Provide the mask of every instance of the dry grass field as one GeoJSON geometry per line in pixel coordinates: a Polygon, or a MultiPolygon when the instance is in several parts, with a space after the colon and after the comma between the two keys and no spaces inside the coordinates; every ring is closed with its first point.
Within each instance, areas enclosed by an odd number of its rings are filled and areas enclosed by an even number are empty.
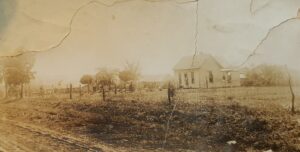
{"type": "MultiPolygon", "coordinates": [[[[199,103],[208,101],[209,102],[213,101],[216,102],[227,102],[232,101],[237,102],[243,105],[256,107],[260,107],[266,105],[272,104],[279,105],[289,110],[291,106],[291,93],[289,87],[234,87],[232,88],[227,88],[205,89],[187,89],[177,90],[175,100],[179,102],[190,103],[199,103]]],[[[115,100],[130,101],[134,100],[135,101],[152,102],[150,103],[159,102],[163,102],[167,101],[167,90],[158,90],[150,92],[142,91],[138,91],[134,93],[120,94],[114,95],[112,92],[108,98],[115,100]]],[[[296,97],[295,106],[299,108],[300,104],[300,87],[293,87],[296,97]]],[[[97,95],[100,97],[101,99],[101,95],[97,95]]]]}
{"type": "MultiPolygon", "coordinates": [[[[167,95],[166,90],[149,92],[139,91],[132,93],[124,93],[115,95],[109,92],[107,101],[102,101],[101,94],[85,95],[80,99],[78,95],[74,93],[72,101],[67,94],[53,95],[47,95],[43,98],[39,97],[35,97],[25,98],[21,100],[15,99],[9,99],[1,101],[0,111],[4,122],[11,121],[24,124],[29,124],[35,128],[41,128],[41,134],[48,134],[52,137],[57,137],[49,131],[45,132],[42,130],[49,130],[65,134],[66,138],[59,139],[65,141],[71,141],[77,145],[82,145],[105,151],[250,151],[248,152],[269,150],[278,151],[300,151],[300,126],[297,120],[298,115],[291,116],[289,111],[290,101],[290,93],[288,87],[273,87],[271,88],[264,87],[260,88],[233,88],[190,90],[178,90],[173,105],[167,105],[167,95]],[[236,141],[235,145],[229,145],[227,141],[236,141]],[[73,137],[76,137],[76,141],[73,141],[73,137]]],[[[296,106],[300,101],[298,100],[300,93],[299,88],[295,88],[296,95],[296,106]]],[[[29,148],[36,151],[43,151],[45,147],[34,146],[29,148]]],[[[36,142],[43,145],[43,140],[33,141],[23,142],[23,146],[31,142],[36,142]]],[[[65,149],[66,152],[71,149],[65,149]]],[[[82,148],[76,151],[82,151],[82,148]]],[[[299,109],[298,105],[295,109],[299,109]]]]}

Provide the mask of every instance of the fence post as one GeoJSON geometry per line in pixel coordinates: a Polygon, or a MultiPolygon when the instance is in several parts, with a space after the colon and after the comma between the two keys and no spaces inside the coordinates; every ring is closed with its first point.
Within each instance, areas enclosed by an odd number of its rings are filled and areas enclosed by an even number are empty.
{"type": "Polygon", "coordinates": [[[40,94],[43,99],[44,97],[44,90],[43,86],[40,86],[40,94]]]}
{"type": "Polygon", "coordinates": [[[170,106],[171,104],[171,93],[170,82],[168,85],[168,100],[170,106]]]}
{"type": "Polygon", "coordinates": [[[295,114],[295,105],[294,107],[295,99],[295,95],[292,85],[291,75],[289,71],[287,65],[286,68],[288,76],[288,80],[290,92],[292,97],[292,101],[290,102],[292,102],[292,106],[291,109],[292,115],[295,114]]]}
{"type": "Polygon", "coordinates": [[[23,98],[24,90],[24,84],[22,83],[21,85],[20,98],[23,98]]]}
{"type": "Polygon", "coordinates": [[[102,84],[102,93],[103,101],[106,101],[105,88],[102,84]]]}
{"type": "Polygon", "coordinates": [[[173,99],[175,95],[175,88],[169,81],[168,88],[168,97],[169,105],[173,104],[171,103],[174,102],[173,99]]]}
{"type": "Polygon", "coordinates": [[[73,89],[72,86],[72,82],[70,85],[70,92],[69,90],[70,94],[70,99],[72,99],[72,93],[73,89]]]}
{"type": "Polygon", "coordinates": [[[79,85],[79,96],[81,100],[82,92],[81,85],[79,85]]]}

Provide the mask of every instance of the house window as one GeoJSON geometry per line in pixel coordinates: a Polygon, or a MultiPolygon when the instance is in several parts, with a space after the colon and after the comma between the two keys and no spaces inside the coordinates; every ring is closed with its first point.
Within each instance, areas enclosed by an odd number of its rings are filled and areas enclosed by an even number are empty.
{"type": "Polygon", "coordinates": [[[188,79],[188,76],[186,72],[184,75],[186,87],[187,86],[189,85],[188,79]]]}
{"type": "Polygon", "coordinates": [[[193,85],[195,82],[194,76],[194,72],[191,72],[191,81],[193,85]]]}
{"type": "Polygon", "coordinates": [[[179,73],[179,78],[178,76],[179,81],[179,85],[182,85],[182,80],[181,73],[179,73]]]}
{"type": "Polygon", "coordinates": [[[212,83],[213,83],[214,79],[213,80],[213,75],[212,71],[209,71],[209,82],[212,83]]]}
{"type": "Polygon", "coordinates": [[[223,74],[222,78],[224,82],[225,80],[226,82],[226,77],[224,73],[223,74]]]}
{"type": "Polygon", "coordinates": [[[231,73],[229,71],[227,74],[227,82],[230,83],[231,83],[232,77],[231,78],[231,73]]]}

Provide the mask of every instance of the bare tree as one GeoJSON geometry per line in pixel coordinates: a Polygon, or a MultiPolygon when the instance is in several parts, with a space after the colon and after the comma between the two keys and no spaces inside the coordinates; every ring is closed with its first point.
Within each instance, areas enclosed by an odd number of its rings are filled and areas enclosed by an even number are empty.
{"type": "Polygon", "coordinates": [[[111,85],[115,84],[114,83],[114,75],[116,75],[116,71],[107,69],[108,68],[100,68],[97,74],[96,75],[96,82],[97,86],[100,86],[102,91],[103,100],[105,101],[106,99],[106,92],[107,88],[111,89],[111,85]]]}
{"type": "Polygon", "coordinates": [[[125,92],[126,90],[126,86],[129,82],[130,84],[130,88],[134,89],[133,88],[133,82],[137,80],[138,80],[138,79],[140,75],[140,68],[139,63],[129,62],[127,61],[124,68],[120,73],[119,71],[119,77],[122,82],[124,82],[125,86],[125,92]]]}

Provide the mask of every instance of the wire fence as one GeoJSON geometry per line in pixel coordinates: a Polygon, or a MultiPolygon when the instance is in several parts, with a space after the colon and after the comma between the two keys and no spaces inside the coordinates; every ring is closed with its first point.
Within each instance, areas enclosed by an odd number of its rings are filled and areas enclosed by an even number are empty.
{"type": "MultiPolygon", "coordinates": [[[[264,104],[276,104],[282,106],[287,109],[291,109],[291,102],[292,98],[291,93],[288,86],[276,86],[272,87],[243,87],[221,88],[197,89],[175,89],[175,95],[172,99],[173,102],[188,103],[213,102],[236,102],[247,105],[252,106],[264,106],[264,104]]],[[[132,92],[128,91],[118,91],[116,92],[112,90],[106,92],[106,100],[113,100],[123,102],[129,101],[136,102],[155,103],[168,102],[168,89],[155,89],[151,91],[142,89],[139,89],[132,92]]],[[[103,100],[102,92],[100,91],[93,93],[88,93],[84,88],[81,92],[75,88],[72,92],[72,98],[75,100],[81,100],[88,99],[99,100],[99,102],[103,100]]],[[[57,92],[46,90],[42,96],[40,92],[33,92],[31,96],[32,97],[54,98],[61,99],[70,99],[70,92],[68,89],[64,89],[64,91],[59,91],[57,92]]],[[[295,107],[299,109],[300,105],[300,87],[294,87],[295,97],[295,107]]]]}

